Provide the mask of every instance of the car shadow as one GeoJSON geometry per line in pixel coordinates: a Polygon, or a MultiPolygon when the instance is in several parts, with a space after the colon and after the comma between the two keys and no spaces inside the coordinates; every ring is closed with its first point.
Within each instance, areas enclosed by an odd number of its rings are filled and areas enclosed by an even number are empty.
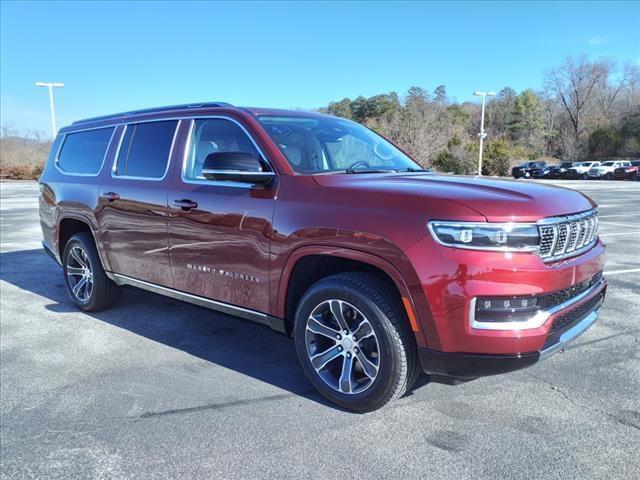
{"type": "MultiPolygon", "coordinates": [[[[335,409],[342,410],[319,395],[305,377],[299,365],[292,340],[288,337],[262,325],[135,288],[124,287],[120,301],[114,308],[106,311],[85,314],[93,318],[232,370],[335,409]]],[[[50,312],[63,313],[79,311],[67,296],[60,267],[41,249],[0,253],[0,279],[20,288],[51,300],[46,307],[50,312]]],[[[428,376],[422,375],[415,387],[428,382],[428,376]]]]}

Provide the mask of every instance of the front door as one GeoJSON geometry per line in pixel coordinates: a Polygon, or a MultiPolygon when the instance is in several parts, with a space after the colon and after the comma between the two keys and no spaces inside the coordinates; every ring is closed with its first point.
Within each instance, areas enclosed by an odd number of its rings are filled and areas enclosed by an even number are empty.
{"type": "Polygon", "coordinates": [[[103,181],[100,187],[100,196],[97,214],[103,246],[113,272],[163,286],[172,287],[173,281],[170,270],[168,246],[168,214],[167,197],[171,181],[170,169],[172,150],[177,130],[178,120],[169,120],[130,124],[125,127],[112,170],[103,181]]]}
{"type": "Polygon", "coordinates": [[[171,265],[176,289],[218,301],[262,312],[269,312],[269,288],[268,279],[271,232],[276,189],[256,189],[245,183],[206,180],[202,173],[202,167],[208,155],[215,152],[237,152],[252,153],[266,162],[265,157],[242,125],[231,118],[216,117],[192,120],[189,144],[186,149],[181,172],[174,175],[175,180],[169,193],[169,236],[171,265]]]}

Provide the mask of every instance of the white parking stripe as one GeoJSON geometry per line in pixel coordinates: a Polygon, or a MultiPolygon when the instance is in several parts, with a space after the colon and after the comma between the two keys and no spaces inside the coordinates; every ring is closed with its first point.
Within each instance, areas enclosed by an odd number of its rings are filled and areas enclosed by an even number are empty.
{"type": "Polygon", "coordinates": [[[602,224],[607,225],[620,226],[628,228],[640,228],[640,225],[631,225],[623,223],[611,222],[607,221],[603,221],[599,219],[599,224],[602,225],[602,224]]]}
{"type": "Polygon", "coordinates": [[[613,271],[605,271],[604,274],[607,275],[612,275],[619,274],[636,272],[640,272],[640,268],[636,268],[634,269],[619,270],[613,271]]]}
{"type": "Polygon", "coordinates": [[[623,217],[636,216],[640,216],[640,213],[630,213],[626,214],[621,214],[603,215],[599,215],[598,217],[599,219],[603,219],[617,217],[623,217]]]}
{"type": "Polygon", "coordinates": [[[599,233],[600,236],[605,236],[622,235],[626,235],[631,234],[640,235],[640,231],[629,231],[627,232],[613,232],[609,233],[607,232],[603,233],[599,233]]]}

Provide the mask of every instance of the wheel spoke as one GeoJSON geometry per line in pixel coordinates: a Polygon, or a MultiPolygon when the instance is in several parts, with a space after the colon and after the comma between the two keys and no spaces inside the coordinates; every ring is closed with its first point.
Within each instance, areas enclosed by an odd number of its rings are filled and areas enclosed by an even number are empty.
{"type": "Polygon", "coordinates": [[[83,276],[85,272],[86,271],[82,268],[67,266],[67,275],[78,276],[83,276]]]}
{"type": "Polygon", "coordinates": [[[70,253],[71,253],[71,255],[78,264],[82,267],[87,267],[87,263],[86,262],[82,257],[80,253],[79,253],[81,250],[77,248],[73,248],[70,253]]]}
{"type": "Polygon", "coordinates": [[[375,378],[377,374],[378,368],[375,364],[368,359],[362,350],[355,353],[358,360],[364,371],[365,375],[371,379],[375,378]]]}
{"type": "Polygon", "coordinates": [[[346,320],[343,315],[342,302],[339,300],[331,300],[329,304],[332,313],[338,324],[342,330],[350,330],[346,320]]]}
{"type": "Polygon", "coordinates": [[[85,300],[89,298],[90,298],[92,292],[93,286],[93,280],[88,278],[87,285],[85,288],[84,297],[85,300]]]}
{"type": "Polygon", "coordinates": [[[311,315],[308,320],[307,326],[307,330],[315,334],[321,335],[331,339],[335,341],[337,337],[341,332],[327,326],[322,323],[318,319],[311,315]]]}
{"type": "Polygon", "coordinates": [[[369,337],[375,334],[372,327],[368,320],[364,319],[358,326],[354,334],[358,341],[369,337]]]}
{"type": "Polygon", "coordinates": [[[82,299],[80,296],[80,292],[87,282],[87,278],[83,277],[83,278],[79,280],[77,284],[73,287],[72,291],[76,297],[82,299]]]}
{"type": "Polygon", "coordinates": [[[324,368],[327,364],[342,354],[337,345],[328,349],[321,353],[317,354],[310,358],[312,364],[317,371],[319,371],[324,368]]]}
{"type": "Polygon", "coordinates": [[[354,363],[354,356],[345,356],[343,362],[342,371],[339,380],[339,390],[344,393],[352,393],[352,374],[354,363]]]}

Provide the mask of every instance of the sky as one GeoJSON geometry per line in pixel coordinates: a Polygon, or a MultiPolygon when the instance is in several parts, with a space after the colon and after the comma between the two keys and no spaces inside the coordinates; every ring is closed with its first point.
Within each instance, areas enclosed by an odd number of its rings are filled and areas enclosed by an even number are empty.
{"type": "Polygon", "coordinates": [[[235,105],[313,109],[345,97],[368,96],[393,91],[403,94],[412,85],[431,90],[444,83],[451,98],[458,101],[473,100],[473,90],[541,88],[545,69],[560,65],[566,56],[584,54],[593,59],[608,55],[622,62],[640,63],[640,1],[616,2],[324,2],[225,3],[221,2],[22,2],[2,1],[0,15],[0,123],[22,131],[37,130],[50,133],[49,107],[46,89],[33,86],[36,81],[64,82],[66,86],[55,91],[58,128],[80,118],[155,106],[206,101],[226,101],[235,105]]]}

